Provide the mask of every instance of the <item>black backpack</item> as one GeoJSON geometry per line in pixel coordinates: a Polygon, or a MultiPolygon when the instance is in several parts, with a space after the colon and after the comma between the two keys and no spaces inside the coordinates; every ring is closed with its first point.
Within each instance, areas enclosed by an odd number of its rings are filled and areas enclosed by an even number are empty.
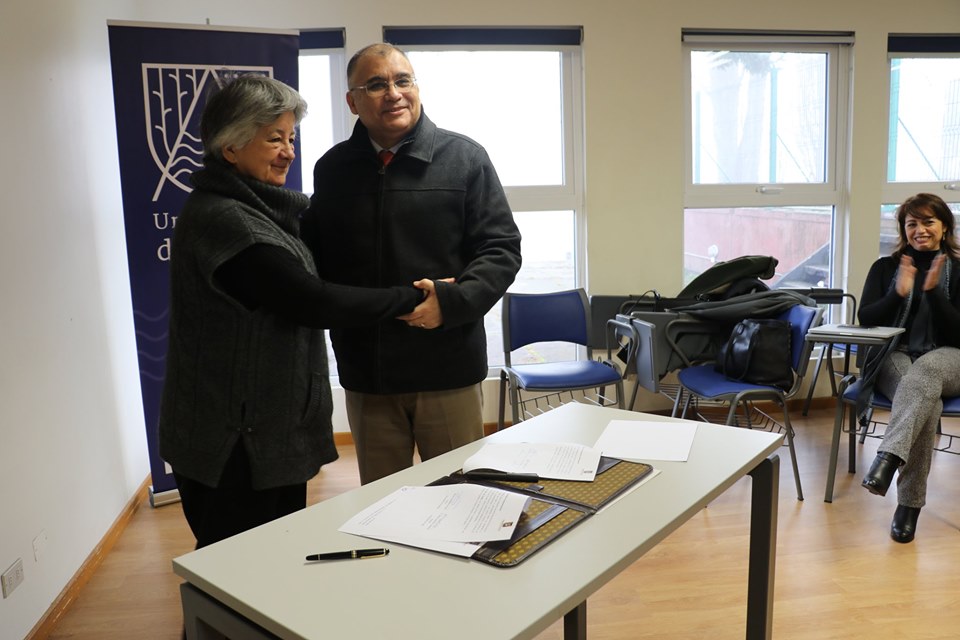
{"type": "Polygon", "coordinates": [[[768,286],[760,280],[773,277],[779,260],[771,256],[743,256],[715,264],[694,279],[673,298],[662,297],[658,292],[652,290],[638,297],[631,297],[620,306],[619,314],[629,314],[634,311],[661,311],[683,307],[698,303],[723,300],[747,294],[770,290],[768,286]]]}
{"type": "Polygon", "coordinates": [[[681,298],[694,298],[699,301],[721,300],[740,295],[770,289],[761,280],[769,279],[774,276],[778,260],[771,256],[743,256],[715,264],[691,281],[676,297],[681,298]]]}

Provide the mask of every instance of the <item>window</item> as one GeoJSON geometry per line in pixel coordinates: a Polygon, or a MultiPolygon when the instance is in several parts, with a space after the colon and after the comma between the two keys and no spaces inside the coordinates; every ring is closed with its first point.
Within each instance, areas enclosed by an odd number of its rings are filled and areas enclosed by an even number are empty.
{"type": "MultiPolygon", "coordinates": [[[[297,152],[300,159],[303,191],[309,195],[313,193],[313,169],[318,159],[334,144],[349,136],[350,116],[344,97],[346,90],[344,46],[344,30],[302,30],[301,35],[299,62],[299,92],[308,104],[308,113],[300,125],[297,152]]],[[[335,355],[328,334],[326,341],[330,373],[335,376],[337,369],[335,355]]]]}
{"type": "MultiPolygon", "coordinates": [[[[571,289],[582,281],[584,241],[583,237],[582,136],[582,83],[580,57],[581,29],[437,29],[385,28],[383,39],[403,48],[415,69],[424,110],[437,125],[469,136],[485,147],[500,177],[523,238],[523,266],[510,291],[525,293],[571,289]],[[489,100],[492,90],[503,99],[489,100]],[[530,96],[525,100],[507,99],[511,96],[530,96]]],[[[489,365],[496,368],[503,364],[501,316],[499,302],[485,317],[489,365]]],[[[564,346],[539,345],[514,359],[514,363],[571,359],[577,355],[564,346]]]]}
{"type": "Polygon", "coordinates": [[[299,60],[300,92],[308,104],[308,115],[301,121],[298,150],[301,162],[303,188],[308,194],[313,192],[313,168],[319,158],[334,144],[335,136],[333,96],[332,84],[335,76],[339,74],[333,68],[336,55],[321,51],[302,51],[299,60]]]}
{"type": "Polygon", "coordinates": [[[887,169],[883,193],[879,255],[890,255],[897,242],[898,233],[894,216],[899,203],[915,193],[925,192],[939,195],[950,204],[955,213],[960,213],[960,37],[891,35],[888,39],[890,82],[887,169]]]}
{"type": "Polygon", "coordinates": [[[344,98],[346,91],[344,44],[343,30],[303,30],[301,34],[299,62],[299,91],[308,104],[308,113],[300,125],[298,152],[301,162],[303,190],[310,195],[313,190],[313,169],[318,159],[334,144],[350,136],[350,114],[344,98]]]}
{"type": "Polygon", "coordinates": [[[853,40],[848,34],[736,34],[685,30],[684,42],[688,121],[684,203],[684,283],[688,282],[716,262],[752,254],[772,255],[780,261],[772,285],[783,287],[831,286],[842,243],[834,239],[835,219],[846,188],[844,180],[844,146],[837,141],[845,140],[848,44],[853,40]]]}
{"type": "Polygon", "coordinates": [[[438,126],[469,135],[485,147],[505,187],[540,186],[563,186],[566,181],[563,151],[563,81],[560,73],[562,53],[555,51],[502,51],[498,50],[444,51],[407,50],[408,56],[416,71],[424,108],[438,126]],[[535,100],[505,100],[469,99],[478,96],[477,82],[484,78],[491,80],[498,96],[536,96],[535,100]]]}

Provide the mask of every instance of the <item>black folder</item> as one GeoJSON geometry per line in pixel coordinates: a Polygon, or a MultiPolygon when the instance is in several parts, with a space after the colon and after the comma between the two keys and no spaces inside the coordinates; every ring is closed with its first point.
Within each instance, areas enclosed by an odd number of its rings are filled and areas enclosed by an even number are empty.
{"type": "Polygon", "coordinates": [[[431,484],[438,485],[467,482],[495,487],[524,494],[531,498],[525,507],[513,535],[509,540],[487,542],[474,553],[473,558],[498,567],[515,566],[569,530],[630,489],[653,471],[653,467],[645,463],[633,462],[607,457],[601,457],[596,476],[592,482],[544,479],[531,483],[495,480],[473,480],[457,472],[439,479],[431,484]]]}

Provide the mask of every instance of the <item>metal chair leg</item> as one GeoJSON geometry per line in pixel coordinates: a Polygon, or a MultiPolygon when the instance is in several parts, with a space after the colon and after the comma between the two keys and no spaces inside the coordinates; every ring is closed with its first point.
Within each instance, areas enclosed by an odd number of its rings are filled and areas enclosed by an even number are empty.
{"type": "Polygon", "coordinates": [[[630,399],[630,402],[626,409],[633,411],[636,403],[636,398],[638,394],[639,385],[639,381],[636,381],[634,384],[630,399]]]}
{"type": "Polygon", "coordinates": [[[823,344],[812,376],[810,380],[807,396],[806,398],[801,412],[803,416],[807,416],[811,404],[817,381],[818,381],[821,368],[827,349],[828,345],[823,344]]]}
{"type": "Polygon", "coordinates": [[[519,390],[516,385],[508,383],[510,394],[511,409],[513,424],[518,424],[522,419],[520,409],[520,399],[519,390]]]}
{"type": "MultiPolygon", "coordinates": [[[[838,389],[836,379],[836,372],[833,365],[833,354],[834,344],[831,343],[827,352],[829,355],[827,358],[828,371],[830,375],[829,377],[831,388],[831,392],[834,397],[837,395],[838,389]]],[[[846,375],[845,371],[844,375],[846,375]]]]}
{"type": "Polygon", "coordinates": [[[677,389],[676,394],[673,399],[673,405],[671,413],[671,417],[678,417],[678,411],[680,407],[680,403],[683,396],[683,388],[678,385],[677,389]]]}
{"type": "MultiPolygon", "coordinates": [[[[852,474],[856,472],[856,455],[857,433],[857,428],[856,409],[854,405],[849,406],[849,435],[848,442],[848,472],[852,474]]],[[[863,444],[865,439],[867,430],[869,427],[869,419],[864,426],[860,440],[860,444],[863,444]]],[[[868,413],[868,416],[872,414],[868,413]]]]}
{"type": "MultiPolygon", "coordinates": [[[[687,394],[683,404],[683,408],[680,417],[681,418],[685,419],[687,414],[688,409],[691,401],[692,394],[687,394]]],[[[678,396],[679,398],[679,391],[678,396]]]]}
{"type": "Polygon", "coordinates": [[[507,375],[505,371],[501,370],[500,374],[499,391],[498,423],[498,431],[505,429],[505,411],[507,387],[507,375]]]}
{"type": "Polygon", "coordinates": [[[788,447],[790,451],[797,492],[797,499],[803,502],[803,496],[799,471],[797,457],[794,442],[794,434],[785,403],[782,403],[786,436],[788,447]]]}
{"type": "MultiPolygon", "coordinates": [[[[728,411],[725,423],[727,426],[731,426],[735,425],[736,412],[740,404],[738,403],[731,402],[728,411]]],[[[748,427],[749,425],[749,416],[747,416],[748,427]]],[[[745,414],[747,410],[745,407],[745,414]]]]}
{"type": "MultiPolygon", "coordinates": [[[[860,436],[860,444],[864,444],[866,439],[869,428],[870,422],[872,421],[873,407],[868,407],[863,420],[862,427],[863,427],[860,436]]],[[[856,424],[856,419],[851,425],[856,424]]]]}
{"type": "MultiPolygon", "coordinates": [[[[824,498],[825,502],[831,503],[833,497],[840,439],[845,416],[844,403],[838,398],[835,414],[835,420],[827,474],[827,480],[824,498]]],[[[855,440],[855,435],[851,440],[855,440]]]]}

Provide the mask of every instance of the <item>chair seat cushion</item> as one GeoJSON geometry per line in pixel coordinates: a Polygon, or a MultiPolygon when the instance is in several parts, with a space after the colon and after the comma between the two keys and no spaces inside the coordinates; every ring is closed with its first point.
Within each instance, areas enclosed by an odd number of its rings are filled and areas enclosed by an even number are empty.
{"type": "Polygon", "coordinates": [[[712,364],[688,367],[680,370],[677,375],[680,383],[685,389],[698,396],[706,398],[715,398],[723,396],[732,396],[745,391],[768,391],[778,393],[782,393],[781,389],[771,386],[761,385],[731,380],[715,370],[712,364]]]}
{"type": "MultiPolygon", "coordinates": [[[[960,415],[960,396],[944,398],[943,414],[956,414],[960,415]]],[[[879,391],[875,390],[871,405],[876,408],[888,410],[892,407],[892,401],[879,391]]],[[[843,400],[849,403],[855,403],[860,389],[860,381],[859,379],[854,382],[844,391],[843,400]]]]}
{"type": "Polygon", "coordinates": [[[517,380],[522,388],[530,390],[551,390],[563,388],[585,388],[617,383],[621,380],[619,371],[612,367],[597,361],[585,360],[524,365],[517,365],[507,368],[517,380]]]}

